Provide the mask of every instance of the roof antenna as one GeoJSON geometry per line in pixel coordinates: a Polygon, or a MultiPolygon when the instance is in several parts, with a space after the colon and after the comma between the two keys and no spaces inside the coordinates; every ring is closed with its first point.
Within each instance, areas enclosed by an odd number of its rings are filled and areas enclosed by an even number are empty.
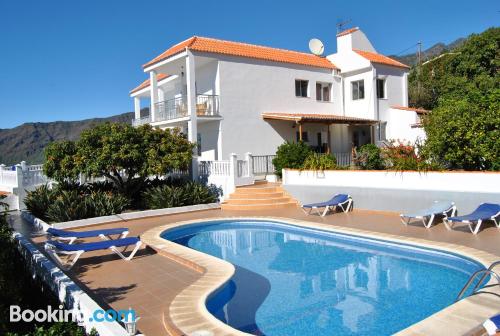
{"type": "Polygon", "coordinates": [[[338,19],[337,22],[336,27],[337,25],[337,34],[343,31],[345,26],[351,22],[353,20],[349,19],[344,21],[341,20],[343,19],[338,19]]]}

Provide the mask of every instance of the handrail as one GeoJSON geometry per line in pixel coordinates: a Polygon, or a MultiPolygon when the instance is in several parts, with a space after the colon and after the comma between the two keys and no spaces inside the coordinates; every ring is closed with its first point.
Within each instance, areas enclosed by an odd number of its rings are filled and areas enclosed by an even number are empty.
{"type": "Polygon", "coordinates": [[[459,301],[463,296],[474,280],[478,275],[482,274],[482,276],[479,280],[477,284],[475,285],[471,294],[472,294],[476,293],[482,283],[485,279],[488,274],[494,276],[497,281],[498,285],[500,285],[500,275],[494,271],[493,270],[494,266],[500,265],[500,261],[496,261],[489,266],[488,269],[484,269],[480,270],[477,271],[472,274],[467,282],[459,293],[455,301],[459,301]]]}

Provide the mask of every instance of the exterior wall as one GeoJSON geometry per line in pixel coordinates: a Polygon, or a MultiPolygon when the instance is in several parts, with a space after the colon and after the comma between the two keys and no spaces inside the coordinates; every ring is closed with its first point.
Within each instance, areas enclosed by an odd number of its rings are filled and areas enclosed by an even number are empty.
{"type": "Polygon", "coordinates": [[[295,140],[295,133],[298,129],[292,128],[293,122],[268,122],[263,120],[261,114],[265,112],[337,114],[341,115],[340,81],[334,78],[330,70],[258,61],[239,58],[221,57],[219,63],[220,88],[221,92],[220,101],[220,111],[223,118],[222,127],[222,157],[227,158],[230,153],[236,153],[241,155],[248,151],[255,155],[264,154],[273,154],[278,146],[288,139],[295,140]],[[333,97],[333,102],[316,102],[316,81],[332,83],[333,97]],[[295,96],[295,79],[309,80],[309,98],[299,98],[295,96]]]}
{"type": "Polygon", "coordinates": [[[221,93],[217,90],[218,73],[218,64],[217,60],[213,60],[207,64],[196,68],[196,93],[204,95],[217,95],[221,93]]]}
{"type": "MultiPolygon", "coordinates": [[[[198,133],[201,138],[201,155],[198,159],[206,161],[218,160],[218,145],[219,125],[219,121],[209,121],[209,122],[198,123],[198,133]]],[[[220,158],[222,159],[228,159],[227,158],[220,158]]]]}
{"type": "Polygon", "coordinates": [[[374,75],[371,68],[366,71],[351,74],[344,77],[344,90],[345,114],[346,116],[370,119],[376,119],[375,106],[375,101],[376,93],[373,86],[373,81],[374,75]],[[352,100],[352,83],[359,80],[364,80],[364,99],[352,100]]]}
{"type": "Polygon", "coordinates": [[[372,52],[376,52],[374,47],[363,32],[358,30],[348,34],[337,37],[337,48],[338,52],[342,53],[354,49],[362,50],[372,52]]]}
{"type": "Polygon", "coordinates": [[[386,127],[386,139],[391,140],[397,140],[414,143],[417,139],[422,140],[426,139],[425,131],[421,128],[412,128],[411,125],[420,122],[417,113],[413,111],[394,109],[389,108],[381,113],[381,120],[388,121],[386,127]]]}
{"type": "Polygon", "coordinates": [[[500,203],[500,194],[496,187],[500,182],[500,173],[454,172],[430,172],[426,173],[416,172],[370,171],[330,171],[320,172],[289,170],[284,170],[283,179],[283,187],[302,203],[319,202],[330,198],[336,193],[348,193],[353,197],[356,208],[403,212],[407,212],[429,207],[433,201],[454,201],[460,214],[464,214],[474,210],[481,202],[500,203]]]}
{"type": "MultiPolygon", "coordinates": [[[[374,65],[376,75],[378,79],[385,79],[386,83],[385,87],[386,93],[386,98],[378,99],[379,109],[381,111],[387,110],[394,105],[407,107],[407,103],[404,92],[403,88],[404,88],[403,82],[407,80],[405,74],[408,72],[399,68],[381,65],[374,65]]],[[[374,91],[375,96],[376,98],[376,91],[374,91]]]]}
{"type": "Polygon", "coordinates": [[[357,71],[365,69],[371,68],[371,63],[367,60],[355,52],[350,49],[348,50],[343,50],[342,52],[338,52],[334,54],[327,56],[327,59],[337,66],[341,69],[342,73],[348,73],[353,71],[357,71]]]}

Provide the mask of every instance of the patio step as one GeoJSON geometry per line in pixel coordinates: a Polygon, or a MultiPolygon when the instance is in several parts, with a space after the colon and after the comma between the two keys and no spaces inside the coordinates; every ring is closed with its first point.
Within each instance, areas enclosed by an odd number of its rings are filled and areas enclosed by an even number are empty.
{"type": "Polygon", "coordinates": [[[291,207],[295,207],[299,204],[285,192],[279,183],[269,183],[265,181],[259,181],[258,183],[248,186],[237,187],[234,193],[232,193],[226,201],[221,204],[222,210],[267,210],[287,208],[291,207]]]}
{"type": "Polygon", "coordinates": [[[282,203],[286,203],[290,201],[290,197],[278,197],[274,198],[268,197],[270,198],[242,198],[238,199],[236,198],[232,198],[228,199],[226,203],[229,204],[239,205],[252,204],[271,204],[282,203]]]}
{"type": "Polygon", "coordinates": [[[246,205],[240,204],[231,204],[223,203],[221,206],[223,210],[252,211],[266,210],[270,210],[288,208],[293,208],[297,207],[297,204],[294,200],[289,202],[280,203],[266,204],[244,204],[246,205]]]}
{"type": "Polygon", "coordinates": [[[282,191],[281,187],[271,186],[261,185],[263,186],[253,187],[252,186],[238,187],[236,188],[235,192],[241,192],[251,194],[264,194],[272,192],[280,192],[282,191]]]}

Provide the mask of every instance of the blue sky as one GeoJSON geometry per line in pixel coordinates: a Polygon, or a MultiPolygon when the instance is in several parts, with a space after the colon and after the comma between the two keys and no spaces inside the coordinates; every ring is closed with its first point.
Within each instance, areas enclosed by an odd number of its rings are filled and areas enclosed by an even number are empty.
{"type": "MultiPolygon", "coordinates": [[[[351,19],[351,26],[360,26],[379,52],[386,54],[396,54],[422,40],[424,49],[438,42],[451,42],[457,38],[482,31],[500,23],[500,2],[479,0],[471,1],[385,1],[292,1],[160,1],[96,0],[76,1],[58,0],[36,1],[14,1],[0,0],[0,128],[10,128],[26,122],[65,120],[76,120],[94,117],[103,117],[133,110],[133,104],[128,91],[147,77],[140,66],[170,46],[192,35],[200,35],[296,50],[307,51],[308,39],[318,36],[325,44],[326,54],[335,52],[336,23],[340,19],[351,19]]],[[[406,52],[416,51],[414,47],[406,52]]]]}

